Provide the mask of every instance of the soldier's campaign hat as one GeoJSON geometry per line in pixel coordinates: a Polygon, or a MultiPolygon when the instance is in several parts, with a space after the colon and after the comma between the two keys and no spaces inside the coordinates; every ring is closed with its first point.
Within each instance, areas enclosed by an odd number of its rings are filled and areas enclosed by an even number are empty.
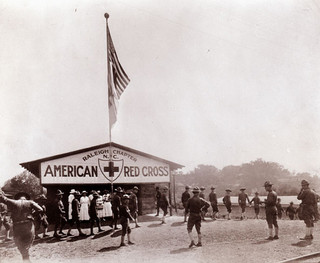
{"type": "Polygon", "coordinates": [[[14,199],[16,200],[20,199],[23,195],[27,200],[30,200],[30,195],[28,193],[22,192],[17,192],[19,193],[15,194],[14,199]]]}
{"type": "Polygon", "coordinates": [[[259,193],[260,192],[256,192],[254,193],[258,195],[259,193]]]}
{"type": "Polygon", "coordinates": [[[130,199],[129,195],[125,194],[124,194],[122,198],[123,199],[130,199]]]}
{"type": "Polygon", "coordinates": [[[114,191],[121,193],[123,192],[123,191],[121,187],[116,187],[118,188],[114,191]]]}
{"type": "Polygon", "coordinates": [[[166,185],[165,187],[164,185],[163,190],[168,190],[169,189],[166,185]]]}
{"type": "Polygon", "coordinates": [[[269,181],[266,181],[264,184],[264,187],[270,186],[274,185],[269,181]]]}
{"type": "Polygon", "coordinates": [[[205,190],[205,187],[203,186],[199,188],[201,189],[199,190],[205,190]]]}
{"type": "Polygon", "coordinates": [[[93,190],[92,195],[95,197],[99,196],[99,195],[95,190],[94,192],[93,190]]]}
{"type": "Polygon", "coordinates": [[[227,192],[232,192],[232,190],[228,188],[229,189],[224,190],[227,192]]]}
{"type": "Polygon", "coordinates": [[[56,194],[57,196],[65,194],[62,192],[62,191],[58,189],[56,194]]]}
{"type": "Polygon", "coordinates": [[[194,187],[192,191],[194,193],[200,193],[200,191],[199,187],[194,187]]]}
{"type": "Polygon", "coordinates": [[[240,188],[240,190],[247,190],[245,189],[247,188],[244,187],[240,188]]]}
{"type": "Polygon", "coordinates": [[[80,196],[82,194],[78,191],[75,191],[74,194],[76,196],[80,196]]]}
{"type": "Polygon", "coordinates": [[[309,185],[309,182],[305,180],[302,180],[301,183],[301,185],[309,185]]]}
{"type": "Polygon", "coordinates": [[[291,201],[290,204],[293,204],[293,201],[291,201]]]}
{"type": "Polygon", "coordinates": [[[136,185],[135,187],[134,185],[133,190],[137,190],[138,192],[139,189],[136,185]]]}
{"type": "Polygon", "coordinates": [[[214,190],[216,188],[213,186],[212,185],[211,190],[214,190]]]}
{"type": "Polygon", "coordinates": [[[190,186],[186,185],[185,188],[186,189],[190,189],[190,186]]]}
{"type": "Polygon", "coordinates": [[[75,189],[71,189],[70,194],[74,194],[75,193],[75,189]]]}
{"type": "Polygon", "coordinates": [[[42,194],[36,199],[41,200],[47,200],[47,197],[43,194],[42,194]]]}

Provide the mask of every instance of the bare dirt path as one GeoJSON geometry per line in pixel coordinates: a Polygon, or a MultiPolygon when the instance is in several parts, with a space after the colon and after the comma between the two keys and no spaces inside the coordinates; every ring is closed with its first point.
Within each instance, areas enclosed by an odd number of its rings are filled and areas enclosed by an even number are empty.
{"type": "MultiPolygon", "coordinates": [[[[267,228],[265,220],[258,220],[250,219],[241,221],[237,220],[218,220],[214,221],[210,219],[202,223],[203,247],[188,248],[189,241],[186,229],[186,223],[182,223],[183,218],[179,216],[172,216],[167,218],[167,224],[161,225],[159,219],[151,215],[141,217],[141,228],[132,228],[132,241],[136,243],[132,246],[120,247],[120,231],[114,232],[107,226],[102,227],[107,231],[86,238],[70,237],[59,240],[52,238],[36,241],[30,250],[32,262],[52,262],[56,263],[65,262],[87,262],[115,262],[119,263],[142,262],[182,262],[186,263],[193,262],[276,262],[306,254],[320,251],[320,237],[319,228],[316,223],[314,234],[314,240],[309,242],[299,240],[304,234],[304,221],[279,220],[280,240],[266,241],[267,228]]],[[[22,262],[21,257],[13,243],[0,243],[0,263],[7,263],[22,262]]],[[[84,229],[85,233],[89,234],[89,229],[84,229]]],[[[73,230],[73,234],[77,234],[77,230],[73,230]]],[[[52,232],[48,233],[52,236],[52,232]]],[[[1,236],[1,240],[5,237],[1,236]]]]}

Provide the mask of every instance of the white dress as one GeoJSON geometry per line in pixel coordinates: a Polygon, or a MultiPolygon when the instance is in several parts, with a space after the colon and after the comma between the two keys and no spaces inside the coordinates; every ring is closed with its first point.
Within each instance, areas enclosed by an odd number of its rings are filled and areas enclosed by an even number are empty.
{"type": "Polygon", "coordinates": [[[110,197],[110,194],[105,194],[102,196],[103,200],[103,211],[102,213],[103,217],[112,217],[113,214],[112,213],[110,197]]]}
{"type": "Polygon", "coordinates": [[[74,195],[72,194],[71,193],[68,197],[68,219],[71,220],[72,218],[72,200],[74,199],[74,195]]]}
{"type": "Polygon", "coordinates": [[[88,197],[86,196],[82,196],[80,199],[80,220],[88,220],[90,219],[89,214],[89,204],[90,202],[88,197]]]}
{"type": "Polygon", "coordinates": [[[98,218],[102,218],[103,216],[103,201],[102,196],[99,196],[96,201],[97,214],[98,218]]]}

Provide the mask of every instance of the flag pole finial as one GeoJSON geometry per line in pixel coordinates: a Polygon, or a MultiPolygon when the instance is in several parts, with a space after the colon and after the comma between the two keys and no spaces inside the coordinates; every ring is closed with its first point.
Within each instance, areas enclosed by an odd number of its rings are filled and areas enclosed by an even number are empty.
{"type": "Polygon", "coordinates": [[[104,16],[107,20],[109,18],[109,14],[107,13],[105,13],[104,16]]]}

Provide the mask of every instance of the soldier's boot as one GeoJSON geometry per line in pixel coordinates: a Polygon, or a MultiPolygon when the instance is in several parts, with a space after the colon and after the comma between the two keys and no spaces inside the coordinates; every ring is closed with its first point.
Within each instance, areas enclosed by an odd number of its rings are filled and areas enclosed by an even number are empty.
{"type": "Polygon", "coordinates": [[[195,246],[194,240],[193,239],[192,232],[188,232],[188,235],[190,239],[191,243],[190,242],[189,248],[193,247],[194,246],[195,246]]]}
{"type": "Polygon", "coordinates": [[[47,233],[48,228],[47,227],[43,229],[43,237],[48,237],[49,235],[47,233]]]}
{"type": "Polygon", "coordinates": [[[311,238],[311,229],[308,227],[306,227],[305,233],[305,237],[299,239],[302,240],[310,240],[311,238]]]}
{"type": "Polygon", "coordinates": [[[273,239],[279,239],[279,235],[278,237],[279,232],[279,228],[277,227],[275,227],[275,237],[274,235],[273,239]]]}
{"type": "Polygon", "coordinates": [[[273,240],[273,229],[272,228],[268,228],[269,234],[268,238],[265,240],[273,240]]]}
{"type": "Polygon", "coordinates": [[[120,247],[122,246],[126,246],[124,242],[125,236],[121,236],[121,240],[120,247]]]}
{"type": "Polygon", "coordinates": [[[202,245],[201,238],[201,234],[198,234],[198,242],[196,246],[199,247],[203,246],[202,245]]]}
{"type": "Polygon", "coordinates": [[[128,243],[129,245],[133,245],[134,243],[131,241],[130,234],[127,234],[128,238],[128,243]]]}
{"type": "Polygon", "coordinates": [[[313,227],[310,227],[310,238],[313,239],[313,227]]]}

